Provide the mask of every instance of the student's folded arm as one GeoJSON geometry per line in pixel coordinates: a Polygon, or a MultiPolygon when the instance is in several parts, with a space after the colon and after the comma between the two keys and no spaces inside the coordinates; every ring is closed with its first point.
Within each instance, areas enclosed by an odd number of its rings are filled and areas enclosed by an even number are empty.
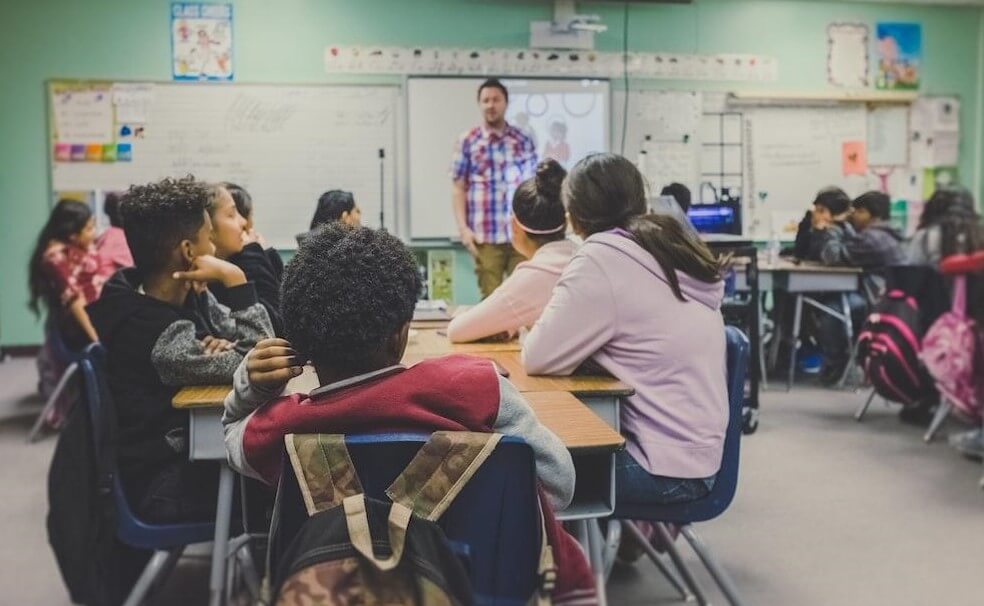
{"type": "Polygon", "coordinates": [[[525,370],[532,375],[569,375],[613,337],[617,311],[612,287],[608,277],[596,261],[584,255],[576,255],[555,287],[550,301],[524,342],[522,356],[525,370]]]}
{"type": "Polygon", "coordinates": [[[850,258],[847,245],[847,238],[850,236],[840,237],[830,233],[823,235],[821,240],[822,244],[820,250],[819,257],[822,263],[829,265],[845,264],[850,263],[850,258]]]}
{"type": "Polygon", "coordinates": [[[515,332],[521,327],[527,325],[527,320],[518,314],[514,299],[517,289],[522,290],[522,270],[518,270],[497,289],[480,303],[456,317],[449,324],[447,330],[448,339],[455,343],[469,342],[506,332],[515,332]]]}
{"type": "Polygon", "coordinates": [[[212,324],[218,328],[221,337],[230,341],[238,342],[241,348],[250,347],[259,341],[274,336],[274,330],[266,309],[259,303],[254,284],[248,283],[228,289],[227,296],[228,307],[219,303],[211,292],[207,292],[208,302],[208,313],[212,324]]]}
{"type": "Polygon", "coordinates": [[[537,476],[552,506],[558,510],[567,507],[573,498],[575,482],[575,471],[571,455],[560,439],[540,422],[524,397],[507,379],[499,377],[500,401],[499,412],[493,429],[498,433],[521,438],[529,444],[534,454],[537,476]]]}
{"type": "Polygon", "coordinates": [[[151,351],[151,361],[164,385],[175,386],[221,384],[227,384],[243,358],[239,352],[231,350],[211,355],[206,353],[204,347],[197,337],[194,324],[188,320],[179,320],[168,326],[157,339],[151,351]]]}
{"type": "Polygon", "coordinates": [[[267,402],[271,401],[282,395],[283,391],[268,391],[249,383],[245,358],[237,368],[233,376],[233,388],[225,399],[222,420],[227,457],[230,466],[238,472],[259,479],[258,474],[248,466],[243,449],[244,433],[250,414],[267,402]]]}

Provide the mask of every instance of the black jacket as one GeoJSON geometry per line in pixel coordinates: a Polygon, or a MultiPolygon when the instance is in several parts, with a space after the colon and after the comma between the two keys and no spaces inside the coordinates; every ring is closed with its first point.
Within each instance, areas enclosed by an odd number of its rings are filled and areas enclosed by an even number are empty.
{"type": "MultiPolygon", "coordinates": [[[[267,311],[276,335],[283,336],[283,322],[280,310],[280,290],[284,268],[282,260],[276,250],[271,248],[265,250],[257,243],[246,244],[241,252],[228,258],[228,261],[242,269],[248,281],[254,283],[259,301],[267,311]]],[[[228,306],[228,290],[220,284],[210,284],[209,289],[220,303],[228,306]]]]}
{"type": "Polygon", "coordinates": [[[132,498],[143,493],[144,488],[163,467],[187,458],[187,413],[171,407],[171,400],[181,385],[227,383],[243,357],[239,350],[206,356],[199,340],[208,335],[234,340],[255,340],[272,334],[265,311],[256,302],[255,291],[250,283],[228,291],[237,309],[233,312],[206,299],[205,310],[193,305],[178,307],[137,292],[142,279],[137,268],[118,271],[104,287],[100,299],[86,308],[108,354],[107,362],[109,386],[117,407],[118,425],[118,461],[121,478],[132,498]]]}

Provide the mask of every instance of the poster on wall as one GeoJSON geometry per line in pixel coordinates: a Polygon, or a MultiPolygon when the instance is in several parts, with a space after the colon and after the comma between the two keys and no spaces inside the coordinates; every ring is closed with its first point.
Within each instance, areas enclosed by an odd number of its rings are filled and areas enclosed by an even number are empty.
{"type": "Polygon", "coordinates": [[[233,77],[233,52],[232,29],[233,8],[231,4],[173,3],[171,9],[172,68],[174,81],[231,81],[233,77]]]}
{"type": "Polygon", "coordinates": [[[876,88],[888,90],[915,90],[919,89],[922,46],[921,25],[917,23],[877,23],[876,28],[877,50],[877,65],[876,88]]]}
{"type": "Polygon", "coordinates": [[[869,29],[867,25],[859,23],[835,23],[828,26],[828,44],[827,63],[828,81],[831,85],[850,88],[863,88],[868,86],[868,57],[869,29]]]}

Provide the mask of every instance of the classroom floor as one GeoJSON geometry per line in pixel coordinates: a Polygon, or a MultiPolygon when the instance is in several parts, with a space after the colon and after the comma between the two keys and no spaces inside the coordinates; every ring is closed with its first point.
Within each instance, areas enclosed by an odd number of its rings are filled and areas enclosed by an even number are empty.
{"type": "MultiPolygon", "coordinates": [[[[861,395],[798,386],[790,395],[782,391],[764,392],[760,430],[743,442],[742,470],[737,499],[723,518],[697,528],[732,575],[748,606],[881,605],[905,606],[982,604],[984,584],[980,576],[984,530],[984,492],[978,488],[982,465],[962,459],[941,441],[925,446],[919,430],[900,425],[893,410],[876,403],[863,423],[855,423],[852,416],[861,395]]],[[[0,603],[54,606],[69,604],[46,539],[46,474],[55,439],[28,446],[23,441],[41,404],[32,394],[36,378],[32,359],[9,359],[0,366],[0,510],[0,603]]],[[[648,561],[631,568],[615,568],[608,586],[612,605],[678,604],[671,588],[648,561]]],[[[199,605],[207,602],[207,559],[200,555],[184,560],[153,604],[199,605]]],[[[700,580],[716,605],[724,603],[701,568],[695,566],[700,580]]],[[[688,561],[697,559],[683,546],[688,561]]]]}

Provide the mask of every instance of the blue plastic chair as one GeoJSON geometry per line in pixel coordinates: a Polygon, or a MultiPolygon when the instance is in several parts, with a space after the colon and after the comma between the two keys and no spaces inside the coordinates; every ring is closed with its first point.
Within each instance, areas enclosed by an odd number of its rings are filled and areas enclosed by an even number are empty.
{"type": "Polygon", "coordinates": [[[50,338],[50,342],[54,356],[66,366],[51,393],[46,400],[28,435],[27,442],[32,443],[37,442],[42,436],[42,432],[47,422],[49,413],[55,408],[61,396],[68,387],[71,380],[75,377],[79,370],[79,363],[84,356],[84,351],[73,350],[69,347],[55,322],[47,322],[46,331],[50,338]]]}
{"type": "MultiPolygon", "coordinates": [[[[732,326],[726,326],[727,362],[727,384],[729,404],[729,421],[726,431],[721,465],[711,492],[701,499],[672,505],[646,505],[619,503],[617,486],[615,517],[624,520],[645,520],[655,522],[657,530],[678,570],[701,604],[708,603],[676,549],[664,523],[679,525],[683,535],[700,558],[730,603],[737,606],[742,603],[733,583],[694,530],[691,524],[716,518],[726,510],[732,501],[737,488],[740,443],[742,432],[742,412],[750,346],[747,338],[742,331],[732,326]]],[[[622,526],[642,544],[650,558],[664,571],[657,554],[634,525],[629,522],[622,526]]],[[[679,589],[679,585],[671,575],[670,579],[679,589]]]]}
{"type": "MultiPolygon", "coordinates": [[[[538,569],[541,530],[534,458],[530,447],[520,438],[504,437],[491,455],[464,488],[438,522],[468,569],[477,604],[524,605],[539,586],[538,569]]],[[[366,496],[389,502],[384,492],[430,436],[420,434],[346,435],[346,443],[366,496]]],[[[308,516],[291,465],[286,462],[279,487],[277,528],[271,543],[271,563],[274,571],[281,556],[308,516]]]]}
{"type": "MultiPolygon", "coordinates": [[[[123,606],[136,606],[141,604],[151,590],[158,586],[170,572],[188,545],[212,541],[214,534],[214,523],[162,524],[148,524],[137,517],[130,507],[117,473],[115,459],[110,457],[109,469],[100,469],[100,477],[111,478],[111,489],[115,508],[117,535],[121,542],[131,547],[153,551],[151,558],[125,601],[123,606]]],[[[96,455],[111,447],[116,416],[106,378],[105,367],[106,351],[99,343],[86,347],[79,363],[86,402],[92,423],[96,455]]]]}

